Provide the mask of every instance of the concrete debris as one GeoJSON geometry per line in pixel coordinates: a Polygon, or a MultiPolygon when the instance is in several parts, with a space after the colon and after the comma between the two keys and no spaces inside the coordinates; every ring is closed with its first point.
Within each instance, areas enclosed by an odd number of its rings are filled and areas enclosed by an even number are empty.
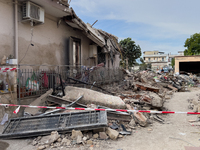
{"type": "MultiPolygon", "coordinates": [[[[48,104],[50,106],[62,106],[63,103],[68,107],[75,107],[90,108],[107,109],[111,108],[115,109],[144,110],[166,111],[164,104],[166,100],[170,100],[174,93],[175,92],[187,91],[187,87],[200,85],[199,78],[192,74],[184,75],[161,74],[150,71],[129,72],[128,70],[123,70],[124,74],[124,80],[120,82],[101,86],[94,90],[69,86],[65,86],[65,96],[59,96],[49,95],[54,91],[51,89],[30,104],[35,106],[48,104]],[[115,96],[102,93],[106,91],[109,93],[114,93],[115,96]],[[78,97],[83,96],[81,100],[76,101],[78,97]],[[96,92],[101,88],[101,92],[96,92]]],[[[66,111],[59,110],[60,114],[60,117],[57,124],[61,122],[63,126],[69,123],[72,128],[68,134],[68,131],[65,132],[60,130],[51,132],[51,135],[47,136],[39,136],[32,141],[32,145],[37,147],[37,149],[52,149],[54,148],[59,149],[62,147],[72,148],[76,146],[86,145],[88,149],[94,149],[93,146],[99,147],[101,141],[114,140],[125,137],[124,135],[129,135],[134,132],[133,130],[143,127],[147,127],[148,123],[150,126],[155,120],[161,123],[165,123],[163,119],[159,115],[137,112],[132,113],[122,112],[116,112],[108,111],[103,118],[106,118],[104,126],[100,126],[96,128],[79,128],[76,130],[71,130],[76,129],[71,122],[72,117],[70,116],[62,118],[63,112],[67,112],[71,114],[79,112],[81,117],[85,111],[81,110],[74,112],[72,112],[77,110],[64,110],[66,111]]],[[[195,112],[200,112],[200,93],[196,99],[188,100],[189,104],[188,108],[192,109],[195,112]]],[[[34,115],[38,114],[40,112],[45,111],[45,109],[25,108],[25,112],[34,115]]],[[[93,112],[95,115],[91,115],[89,121],[93,121],[96,115],[97,112],[93,112]]],[[[194,126],[199,126],[199,122],[191,122],[190,124],[194,126]]],[[[145,131],[154,131],[150,128],[145,131]]],[[[200,120],[200,116],[199,115],[197,120],[200,120]]]]}
{"type": "Polygon", "coordinates": [[[60,136],[57,131],[53,131],[53,133],[52,131],[50,136],[46,136],[42,137],[41,142],[40,140],[40,144],[50,145],[56,141],[60,138],[60,136]]]}
{"type": "Polygon", "coordinates": [[[108,137],[106,133],[104,132],[99,132],[99,137],[101,140],[105,140],[109,138],[108,137]]]}
{"type": "MultiPolygon", "coordinates": [[[[147,125],[147,119],[142,113],[138,112],[135,112],[133,113],[135,121],[139,124],[144,127],[147,125]]],[[[128,104],[127,103],[127,108],[130,110],[134,110],[133,107],[132,107],[128,104]]]]}
{"type": "Polygon", "coordinates": [[[41,146],[40,147],[39,145],[38,150],[42,150],[46,148],[46,146],[44,145],[41,146]]]}
{"type": "Polygon", "coordinates": [[[76,131],[77,130],[72,130],[72,134],[71,139],[76,140],[78,137],[79,135],[82,139],[83,135],[82,132],[80,130],[76,131]]]}
{"type": "Polygon", "coordinates": [[[70,146],[71,142],[72,141],[66,138],[63,138],[61,142],[61,145],[64,146],[70,146]]]}
{"type": "MultiPolygon", "coordinates": [[[[29,105],[33,106],[44,106],[45,104],[45,103],[47,96],[53,92],[53,89],[48,90],[45,94],[44,94],[38,98],[29,105]]],[[[41,112],[45,110],[41,108],[27,108],[29,107],[25,108],[24,112],[30,114],[31,115],[35,115],[39,112],[43,113],[41,112]]]]}
{"type": "Polygon", "coordinates": [[[93,141],[91,140],[87,140],[87,145],[92,145],[93,143],[93,141]]]}
{"type": "Polygon", "coordinates": [[[106,134],[110,135],[109,136],[112,140],[116,140],[119,134],[119,132],[108,127],[106,130],[106,134]]]}
{"type": "Polygon", "coordinates": [[[100,136],[96,133],[96,134],[93,135],[93,138],[96,139],[100,136]]]}
{"type": "Polygon", "coordinates": [[[77,142],[77,144],[79,144],[83,143],[83,140],[81,135],[78,135],[76,140],[77,142]]]}
{"type": "Polygon", "coordinates": [[[73,100],[82,95],[83,95],[83,97],[79,102],[79,103],[86,104],[94,104],[108,107],[113,108],[120,109],[124,109],[126,107],[124,102],[122,101],[120,97],[110,95],[101,93],[99,92],[84,88],[80,88],[69,86],[68,85],[65,89],[65,96],[62,98],[68,100],[73,100]]]}

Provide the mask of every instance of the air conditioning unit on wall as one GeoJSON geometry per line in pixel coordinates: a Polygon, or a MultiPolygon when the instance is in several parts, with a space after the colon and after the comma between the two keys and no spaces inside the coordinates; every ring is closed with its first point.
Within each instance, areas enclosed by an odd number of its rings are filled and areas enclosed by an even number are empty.
{"type": "Polygon", "coordinates": [[[44,9],[36,4],[33,3],[29,1],[28,1],[24,3],[23,2],[22,11],[23,11],[22,22],[30,21],[34,27],[34,25],[43,24],[44,22],[44,16],[45,12],[44,9]]]}

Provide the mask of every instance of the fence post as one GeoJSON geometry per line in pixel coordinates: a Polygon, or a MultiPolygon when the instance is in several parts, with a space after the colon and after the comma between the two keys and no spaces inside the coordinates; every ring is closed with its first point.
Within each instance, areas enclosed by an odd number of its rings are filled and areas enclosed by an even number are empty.
{"type": "Polygon", "coordinates": [[[18,77],[17,83],[18,81],[18,88],[17,86],[18,90],[18,105],[20,105],[20,65],[18,65],[17,74],[17,79],[18,77]]]}

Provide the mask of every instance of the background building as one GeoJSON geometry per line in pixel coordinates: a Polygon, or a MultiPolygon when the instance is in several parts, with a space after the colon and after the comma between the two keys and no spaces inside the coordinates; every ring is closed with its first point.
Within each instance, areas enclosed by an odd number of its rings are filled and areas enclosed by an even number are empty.
{"type": "Polygon", "coordinates": [[[143,57],[144,61],[147,65],[149,62],[152,66],[153,71],[154,70],[161,69],[165,66],[167,66],[167,61],[168,63],[167,58],[167,54],[164,54],[164,52],[154,51],[144,51],[143,54],[144,54],[143,57]]]}

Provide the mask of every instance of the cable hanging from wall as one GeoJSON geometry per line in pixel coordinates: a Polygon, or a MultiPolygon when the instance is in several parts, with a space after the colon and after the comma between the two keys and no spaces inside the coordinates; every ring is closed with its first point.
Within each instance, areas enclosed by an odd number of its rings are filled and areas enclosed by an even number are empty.
{"type": "Polygon", "coordinates": [[[31,37],[30,44],[28,46],[24,56],[23,57],[20,61],[19,63],[21,63],[24,58],[25,58],[30,46],[34,46],[34,44],[32,42],[33,36],[33,32],[34,28],[31,28],[31,37]]]}

